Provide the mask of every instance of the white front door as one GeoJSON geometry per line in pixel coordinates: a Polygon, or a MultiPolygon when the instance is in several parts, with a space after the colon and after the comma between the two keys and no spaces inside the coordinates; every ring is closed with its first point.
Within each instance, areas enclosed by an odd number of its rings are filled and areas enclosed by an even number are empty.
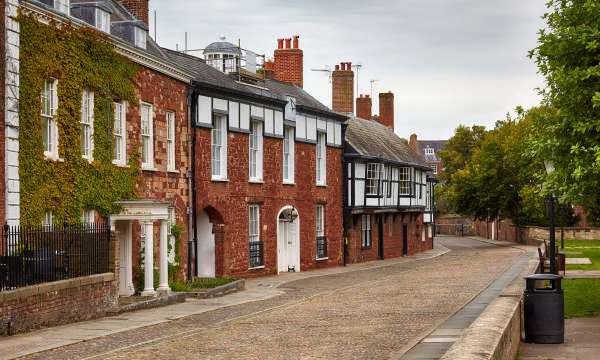
{"type": "Polygon", "coordinates": [[[197,227],[198,246],[197,253],[198,254],[197,259],[198,276],[201,277],[214,278],[216,273],[215,268],[215,240],[213,232],[213,225],[210,221],[208,214],[203,210],[198,216],[197,227]]]}
{"type": "Polygon", "coordinates": [[[297,220],[291,222],[283,220],[279,220],[278,228],[278,272],[284,272],[292,271],[300,272],[299,259],[299,251],[297,231],[297,220]]]}
{"type": "Polygon", "coordinates": [[[131,221],[117,221],[115,228],[119,243],[120,254],[119,277],[119,296],[129,296],[133,295],[135,291],[133,286],[132,275],[132,225],[131,221]]]}

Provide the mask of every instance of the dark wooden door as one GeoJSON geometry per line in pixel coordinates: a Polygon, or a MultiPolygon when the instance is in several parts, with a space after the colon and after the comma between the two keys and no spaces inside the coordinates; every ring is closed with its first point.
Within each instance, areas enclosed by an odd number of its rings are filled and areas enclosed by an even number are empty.
{"type": "Polygon", "coordinates": [[[402,233],[403,241],[403,256],[407,256],[408,254],[408,224],[403,224],[403,229],[402,233]]]}
{"type": "Polygon", "coordinates": [[[378,227],[378,255],[379,259],[383,260],[384,258],[384,218],[383,216],[379,216],[378,227]]]}

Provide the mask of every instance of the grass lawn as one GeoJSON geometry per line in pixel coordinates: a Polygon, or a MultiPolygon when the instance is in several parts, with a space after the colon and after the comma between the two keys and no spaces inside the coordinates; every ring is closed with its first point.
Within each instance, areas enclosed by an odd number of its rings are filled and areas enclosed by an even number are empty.
{"type": "Polygon", "coordinates": [[[191,282],[186,282],[182,281],[170,284],[171,290],[177,292],[184,292],[212,288],[230,283],[238,279],[226,277],[222,278],[199,278],[195,279],[191,282]]]}
{"type": "Polygon", "coordinates": [[[567,270],[600,270],[600,240],[565,240],[565,247],[564,251],[568,259],[569,258],[588,258],[592,261],[592,265],[567,265],[567,270]]]}
{"type": "Polygon", "coordinates": [[[566,279],[562,281],[562,286],[564,291],[565,309],[565,318],[582,317],[590,317],[600,315],[600,279],[566,279]]]}

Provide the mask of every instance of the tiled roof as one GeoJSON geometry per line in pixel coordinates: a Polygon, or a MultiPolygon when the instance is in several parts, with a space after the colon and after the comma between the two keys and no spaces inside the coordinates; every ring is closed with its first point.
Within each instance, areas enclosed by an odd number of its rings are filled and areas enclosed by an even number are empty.
{"type": "Polygon", "coordinates": [[[441,158],[439,156],[439,152],[445,148],[448,142],[447,140],[419,140],[417,141],[420,153],[424,156],[427,161],[441,161],[441,158]],[[431,148],[435,151],[433,155],[427,155],[425,148],[431,148]]]}
{"type": "MultiPolygon", "coordinates": [[[[395,134],[393,130],[375,121],[353,117],[348,120],[348,124],[346,132],[346,140],[355,152],[355,154],[366,157],[379,158],[388,161],[425,168],[429,168],[424,158],[412,151],[406,142],[395,134]]],[[[352,153],[346,152],[351,155],[352,153]]]]}
{"type": "Polygon", "coordinates": [[[273,93],[277,94],[284,99],[286,95],[289,95],[295,97],[298,105],[322,111],[331,112],[331,111],[328,107],[324,105],[303,89],[294,84],[274,80],[266,79],[265,82],[265,86],[270,89],[273,93]]]}

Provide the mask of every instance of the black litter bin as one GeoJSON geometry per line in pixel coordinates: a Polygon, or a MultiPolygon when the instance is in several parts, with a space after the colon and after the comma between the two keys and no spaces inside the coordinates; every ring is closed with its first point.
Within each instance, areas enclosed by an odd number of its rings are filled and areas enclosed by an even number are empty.
{"type": "Polygon", "coordinates": [[[536,274],[526,277],[526,289],[524,293],[524,314],[525,342],[543,344],[560,344],[564,343],[564,295],[561,286],[561,281],[562,277],[554,274],[536,274]]]}

